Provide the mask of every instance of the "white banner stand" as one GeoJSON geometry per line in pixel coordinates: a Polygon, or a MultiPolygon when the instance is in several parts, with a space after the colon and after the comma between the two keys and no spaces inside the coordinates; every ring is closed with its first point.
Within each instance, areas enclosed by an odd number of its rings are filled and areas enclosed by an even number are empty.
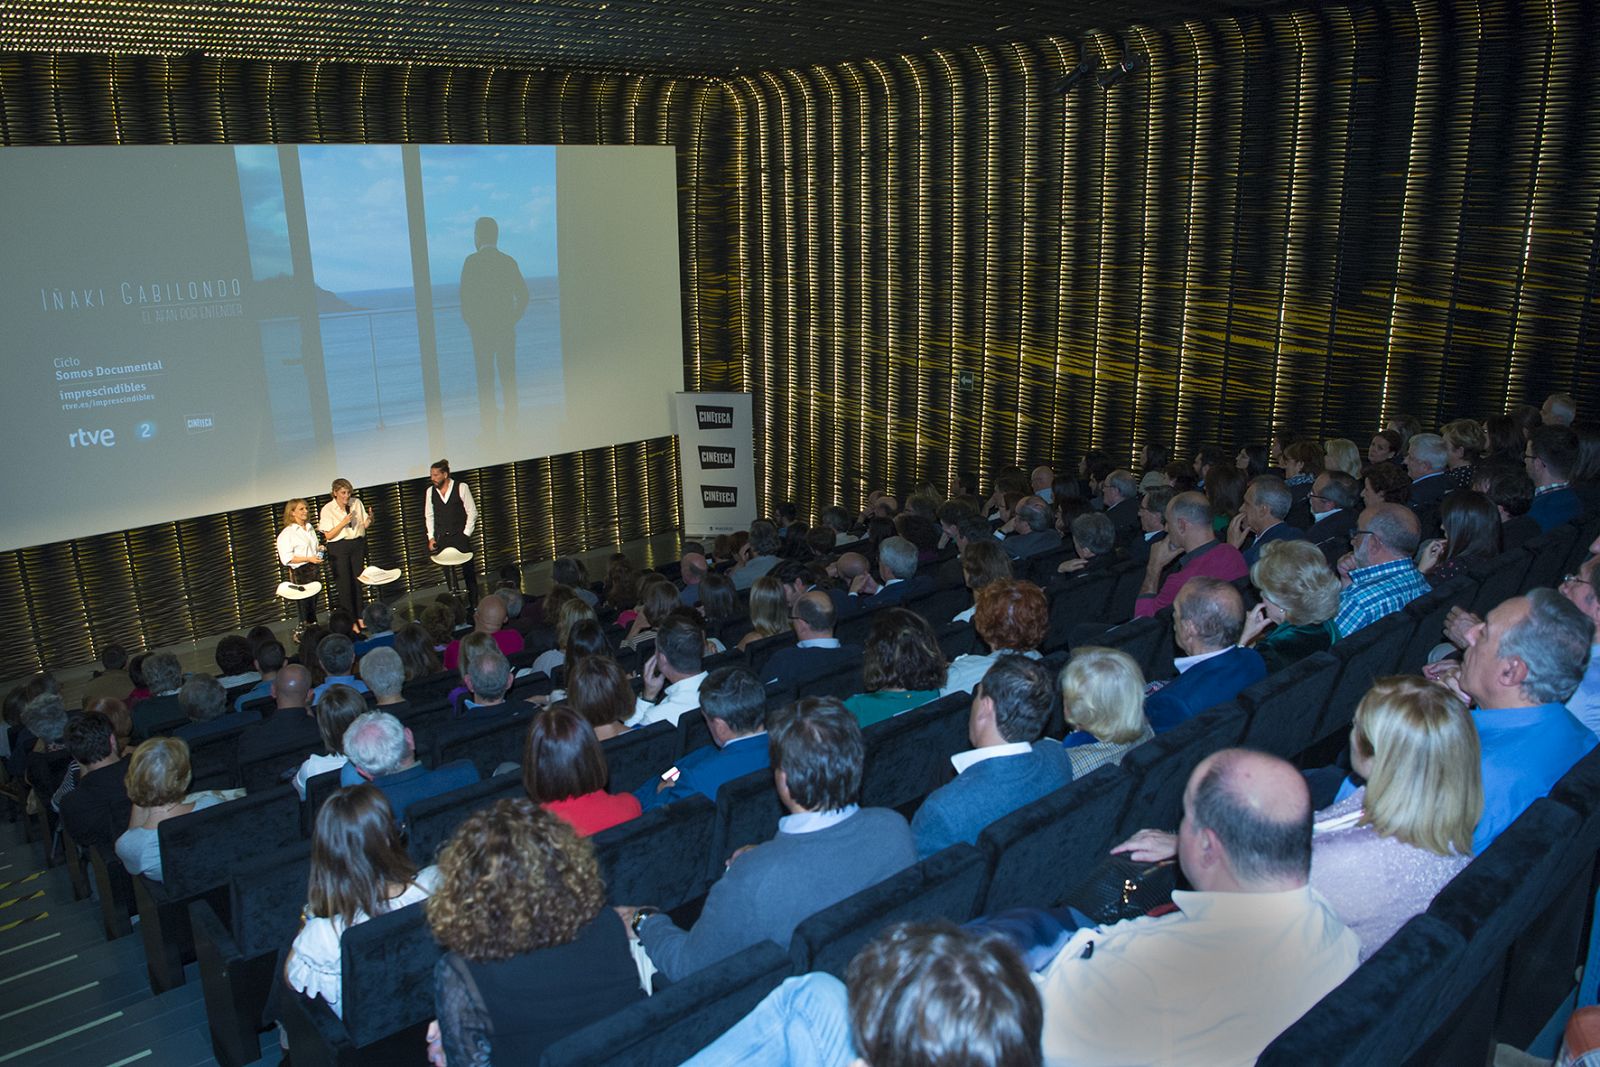
{"type": "Polygon", "coordinates": [[[757,517],[753,447],[752,400],[750,393],[679,393],[675,394],[675,419],[680,451],[680,480],[685,535],[700,537],[746,530],[757,517]]]}

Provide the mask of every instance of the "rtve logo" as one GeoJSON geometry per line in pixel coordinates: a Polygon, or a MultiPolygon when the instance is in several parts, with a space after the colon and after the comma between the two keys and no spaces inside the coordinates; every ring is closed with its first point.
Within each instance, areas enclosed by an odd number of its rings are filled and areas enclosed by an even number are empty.
{"type": "Polygon", "coordinates": [[[96,430],[80,428],[68,434],[69,446],[73,448],[98,446],[107,448],[114,447],[116,443],[114,431],[110,428],[104,428],[96,430]]]}

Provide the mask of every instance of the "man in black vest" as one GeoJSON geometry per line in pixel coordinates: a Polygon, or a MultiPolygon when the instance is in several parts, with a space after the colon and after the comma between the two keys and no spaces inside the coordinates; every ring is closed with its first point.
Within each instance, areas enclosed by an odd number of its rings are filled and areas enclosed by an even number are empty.
{"type": "MultiPolygon", "coordinates": [[[[452,479],[448,460],[442,458],[430,467],[431,488],[425,494],[425,522],[430,554],[434,554],[450,546],[466,553],[472,553],[471,535],[476,526],[477,509],[470,490],[466,484],[452,479]]],[[[480,600],[474,562],[468,561],[463,568],[469,603],[475,604],[480,600]]]]}

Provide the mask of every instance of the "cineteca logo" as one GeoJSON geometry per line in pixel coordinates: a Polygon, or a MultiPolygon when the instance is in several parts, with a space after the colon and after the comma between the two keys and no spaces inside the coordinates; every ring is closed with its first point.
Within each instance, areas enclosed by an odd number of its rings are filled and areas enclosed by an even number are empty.
{"type": "Polygon", "coordinates": [[[702,506],[708,509],[715,508],[732,508],[737,507],[737,488],[727,486],[701,485],[702,506]]]}
{"type": "Polygon", "coordinates": [[[700,465],[702,469],[730,469],[736,467],[736,451],[733,447],[700,445],[699,449],[700,465]]]}
{"type": "Polygon", "coordinates": [[[720,406],[696,405],[697,426],[701,430],[720,430],[731,429],[734,424],[734,414],[732,406],[720,406]]]}

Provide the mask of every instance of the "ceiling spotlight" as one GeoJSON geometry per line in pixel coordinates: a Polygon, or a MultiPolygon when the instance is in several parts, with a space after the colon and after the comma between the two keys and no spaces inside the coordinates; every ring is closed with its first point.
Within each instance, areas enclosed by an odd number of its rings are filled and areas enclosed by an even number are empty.
{"type": "Polygon", "coordinates": [[[1092,77],[1098,66],[1098,61],[1094,58],[1085,58],[1064,76],[1050,86],[1050,95],[1061,96],[1067,95],[1081,83],[1092,77]]]}
{"type": "Polygon", "coordinates": [[[1147,70],[1150,58],[1144,53],[1129,53],[1120,62],[1099,75],[1098,82],[1103,89],[1108,89],[1129,76],[1147,70]]]}

